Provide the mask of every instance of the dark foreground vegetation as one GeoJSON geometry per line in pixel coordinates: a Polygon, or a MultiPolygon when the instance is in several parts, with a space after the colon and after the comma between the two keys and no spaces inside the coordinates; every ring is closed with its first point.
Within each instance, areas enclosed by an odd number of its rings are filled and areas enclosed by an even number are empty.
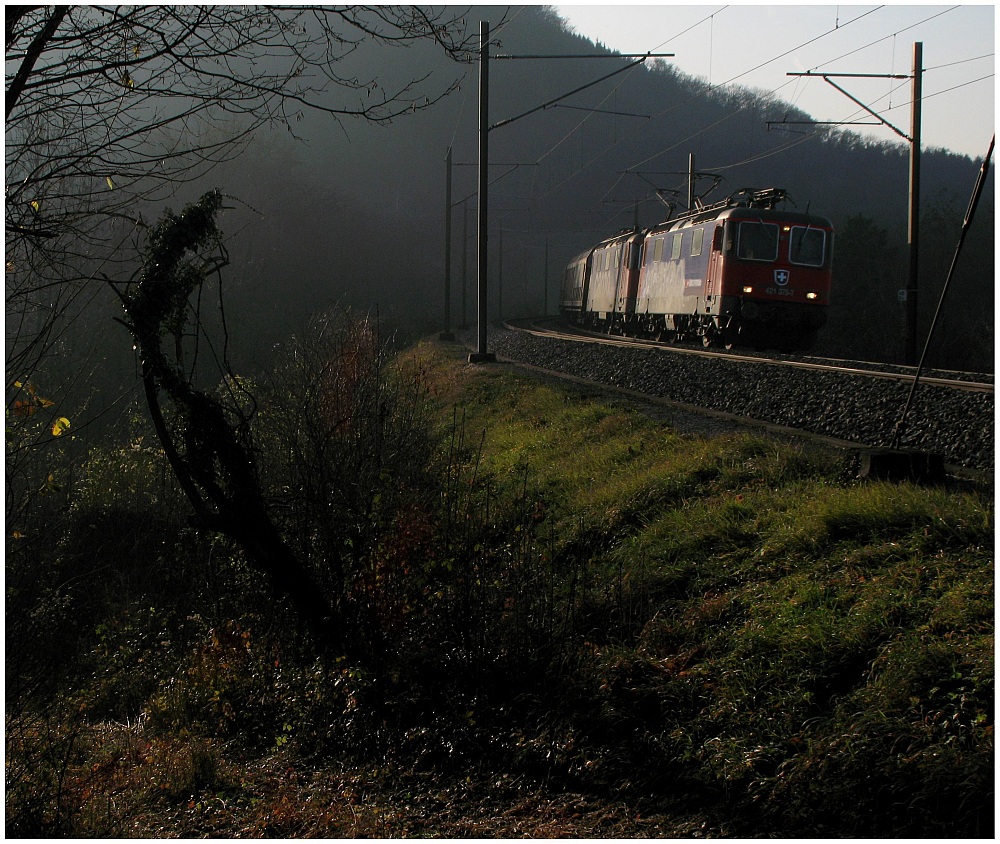
{"type": "Polygon", "coordinates": [[[861,483],[850,479],[843,456],[751,435],[691,436],[600,399],[539,384],[502,368],[470,368],[459,349],[428,344],[389,358],[368,321],[331,317],[288,346],[286,361],[253,388],[259,483],[285,543],[316,577],[340,624],[336,647],[318,641],[233,543],[189,521],[189,506],[141,416],[116,445],[94,448],[81,463],[47,451],[47,483],[7,529],[6,835],[10,837],[210,836],[991,836],[993,832],[993,491],[861,483]]]}

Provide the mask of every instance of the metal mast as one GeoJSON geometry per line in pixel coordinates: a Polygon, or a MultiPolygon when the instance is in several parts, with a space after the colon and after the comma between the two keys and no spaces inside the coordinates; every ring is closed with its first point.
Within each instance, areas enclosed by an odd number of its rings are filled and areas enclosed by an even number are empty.
{"type": "Polygon", "coordinates": [[[908,204],[908,240],[909,264],[907,288],[901,292],[901,298],[905,297],[906,311],[904,330],[904,348],[905,364],[916,365],[919,233],[922,71],[922,42],[914,42],[912,72],[910,76],[894,74],[799,72],[788,72],[788,76],[816,76],[820,77],[910,144],[908,204]],[[830,79],[834,77],[912,79],[911,125],[909,134],[890,123],[867,105],[830,79]]]}
{"type": "Polygon", "coordinates": [[[488,143],[489,123],[488,119],[489,59],[489,22],[480,21],[479,129],[478,208],[478,309],[477,350],[469,355],[469,361],[475,363],[495,361],[495,356],[487,352],[487,328],[488,312],[487,281],[488,211],[488,143]]]}

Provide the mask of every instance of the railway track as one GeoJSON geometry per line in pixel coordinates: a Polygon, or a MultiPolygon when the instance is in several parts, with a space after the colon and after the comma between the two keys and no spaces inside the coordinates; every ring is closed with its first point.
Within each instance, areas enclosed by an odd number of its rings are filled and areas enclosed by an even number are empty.
{"type": "Polygon", "coordinates": [[[593,385],[602,385],[661,404],[833,442],[860,449],[890,447],[911,391],[914,399],[897,444],[900,448],[938,454],[957,474],[991,475],[994,464],[994,407],[993,384],[965,373],[930,372],[920,376],[919,388],[912,391],[914,371],[871,364],[716,351],[574,331],[569,334],[559,319],[542,319],[511,321],[490,333],[489,349],[506,360],[593,385]]]}
{"type": "MultiPolygon", "coordinates": [[[[613,336],[565,325],[560,319],[553,317],[509,321],[504,324],[511,330],[524,331],[538,336],[627,347],[655,349],[665,353],[696,356],[760,364],[885,379],[911,385],[916,377],[915,367],[894,367],[886,368],[874,363],[782,356],[777,357],[728,351],[716,351],[633,338],[613,336]]],[[[948,374],[920,374],[920,384],[968,391],[994,394],[994,382],[975,378],[992,377],[977,373],[952,373],[948,374]]]]}

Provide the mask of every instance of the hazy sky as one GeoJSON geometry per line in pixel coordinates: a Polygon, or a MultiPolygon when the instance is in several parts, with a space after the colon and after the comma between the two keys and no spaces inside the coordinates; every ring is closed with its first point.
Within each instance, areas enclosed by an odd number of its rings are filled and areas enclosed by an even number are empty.
{"type": "MultiPolygon", "coordinates": [[[[922,138],[924,147],[943,147],[978,158],[984,156],[994,131],[994,4],[957,6],[907,5],[718,5],[561,5],[554,7],[577,33],[622,53],[673,52],[675,57],[669,60],[680,71],[718,85],[731,84],[769,91],[821,121],[874,120],[853,102],[822,79],[790,77],[786,73],[812,70],[835,73],[911,74],[914,41],[923,43],[923,99],[922,138]]],[[[835,82],[903,132],[910,133],[911,80],[836,78],[835,82]]],[[[892,130],[879,126],[843,127],[888,140],[902,140],[892,130]]]]}

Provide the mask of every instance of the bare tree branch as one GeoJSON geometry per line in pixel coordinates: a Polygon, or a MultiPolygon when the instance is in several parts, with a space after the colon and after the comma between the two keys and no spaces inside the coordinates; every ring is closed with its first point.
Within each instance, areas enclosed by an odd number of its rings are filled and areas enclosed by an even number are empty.
{"type": "Polygon", "coordinates": [[[142,226],[140,207],[175,195],[178,186],[204,177],[217,165],[240,155],[257,131],[269,125],[293,127],[304,111],[326,114],[340,123],[353,119],[383,124],[432,104],[455,88],[455,79],[437,79],[421,74],[402,80],[359,75],[357,58],[370,49],[404,48],[421,41],[436,45],[458,61],[469,57],[463,21],[444,10],[402,6],[15,6],[6,8],[7,59],[5,177],[7,368],[26,376],[44,353],[47,320],[69,317],[75,294],[59,292],[59,285],[103,286],[98,274],[117,266],[130,273],[138,261],[133,234],[142,226]]]}
{"type": "MultiPolygon", "coordinates": [[[[5,117],[9,117],[18,100],[37,61],[58,27],[68,12],[68,7],[56,7],[30,45],[13,79],[7,87],[5,98],[5,117]]],[[[8,49],[10,44],[10,37],[8,33],[8,49]]]]}

